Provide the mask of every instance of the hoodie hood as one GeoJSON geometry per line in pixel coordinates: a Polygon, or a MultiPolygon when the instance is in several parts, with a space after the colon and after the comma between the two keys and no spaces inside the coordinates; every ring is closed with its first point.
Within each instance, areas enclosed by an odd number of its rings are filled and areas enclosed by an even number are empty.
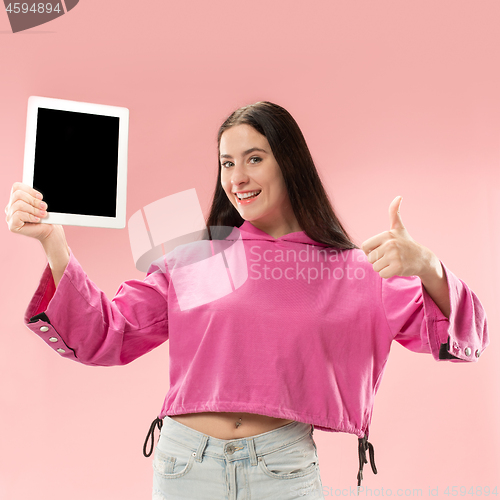
{"type": "Polygon", "coordinates": [[[312,239],[303,231],[289,233],[278,238],[273,237],[262,230],[256,227],[250,222],[245,220],[243,224],[239,228],[235,227],[230,235],[225,239],[237,239],[240,237],[245,240],[263,240],[276,242],[277,241],[286,241],[326,247],[329,245],[319,242],[312,239]],[[241,236],[237,233],[241,233],[241,236]]]}

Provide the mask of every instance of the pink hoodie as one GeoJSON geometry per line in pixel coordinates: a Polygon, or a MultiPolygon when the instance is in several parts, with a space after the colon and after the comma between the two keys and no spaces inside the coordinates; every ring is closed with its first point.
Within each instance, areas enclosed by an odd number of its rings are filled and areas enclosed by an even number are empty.
{"type": "Polygon", "coordinates": [[[416,277],[381,278],[360,249],[338,250],[312,240],[302,231],[274,238],[246,221],[223,241],[200,241],[179,247],[152,265],[144,281],[130,280],[123,283],[111,301],[87,276],[73,254],[56,290],[48,264],[25,314],[26,325],[62,356],[88,365],[106,366],[127,364],[170,339],[170,386],[158,418],[194,412],[247,412],[310,423],[320,430],[358,435],[360,459],[359,485],[366,449],[370,449],[374,473],[373,448],[367,440],[375,395],[380,385],[393,339],[413,352],[430,353],[436,361],[475,362],[489,343],[486,316],[480,301],[468,286],[443,265],[449,285],[451,310],[449,320],[444,316],[416,277]]]}

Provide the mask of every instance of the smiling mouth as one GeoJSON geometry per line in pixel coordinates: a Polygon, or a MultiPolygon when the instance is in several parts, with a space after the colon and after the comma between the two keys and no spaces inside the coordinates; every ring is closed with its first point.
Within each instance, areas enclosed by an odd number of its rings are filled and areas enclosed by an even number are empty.
{"type": "Polygon", "coordinates": [[[257,193],[257,194],[250,197],[244,198],[239,198],[236,193],[234,195],[238,203],[239,204],[256,199],[260,194],[262,191],[262,190],[257,193]]]}

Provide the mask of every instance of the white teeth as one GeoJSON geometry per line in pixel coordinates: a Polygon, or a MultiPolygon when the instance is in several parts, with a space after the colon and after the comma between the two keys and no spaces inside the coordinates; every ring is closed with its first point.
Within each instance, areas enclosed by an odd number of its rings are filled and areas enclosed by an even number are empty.
{"type": "Polygon", "coordinates": [[[255,192],[243,193],[238,193],[236,194],[239,199],[243,199],[251,197],[261,192],[262,191],[253,191],[255,192]]]}

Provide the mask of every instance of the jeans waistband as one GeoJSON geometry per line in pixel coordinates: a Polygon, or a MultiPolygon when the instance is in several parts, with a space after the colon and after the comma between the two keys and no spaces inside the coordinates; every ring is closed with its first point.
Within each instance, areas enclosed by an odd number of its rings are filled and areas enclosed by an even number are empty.
{"type": "Polygon", "coordinates": [[[190,428],[176,421],[168,416],[164,416],[161,434],[189,448],[196,453],[197,459],[201,460],[202,456],[206,455],[218,458],[224,458],[229,461],[249,458],[255,460],[255,454],[262,455],[270,453],[302,439],[309,434],[313,433],[314,425],[295,421],[273,430],[260,434],[248,437],[225,440],[212,437],[190,428]]]}

